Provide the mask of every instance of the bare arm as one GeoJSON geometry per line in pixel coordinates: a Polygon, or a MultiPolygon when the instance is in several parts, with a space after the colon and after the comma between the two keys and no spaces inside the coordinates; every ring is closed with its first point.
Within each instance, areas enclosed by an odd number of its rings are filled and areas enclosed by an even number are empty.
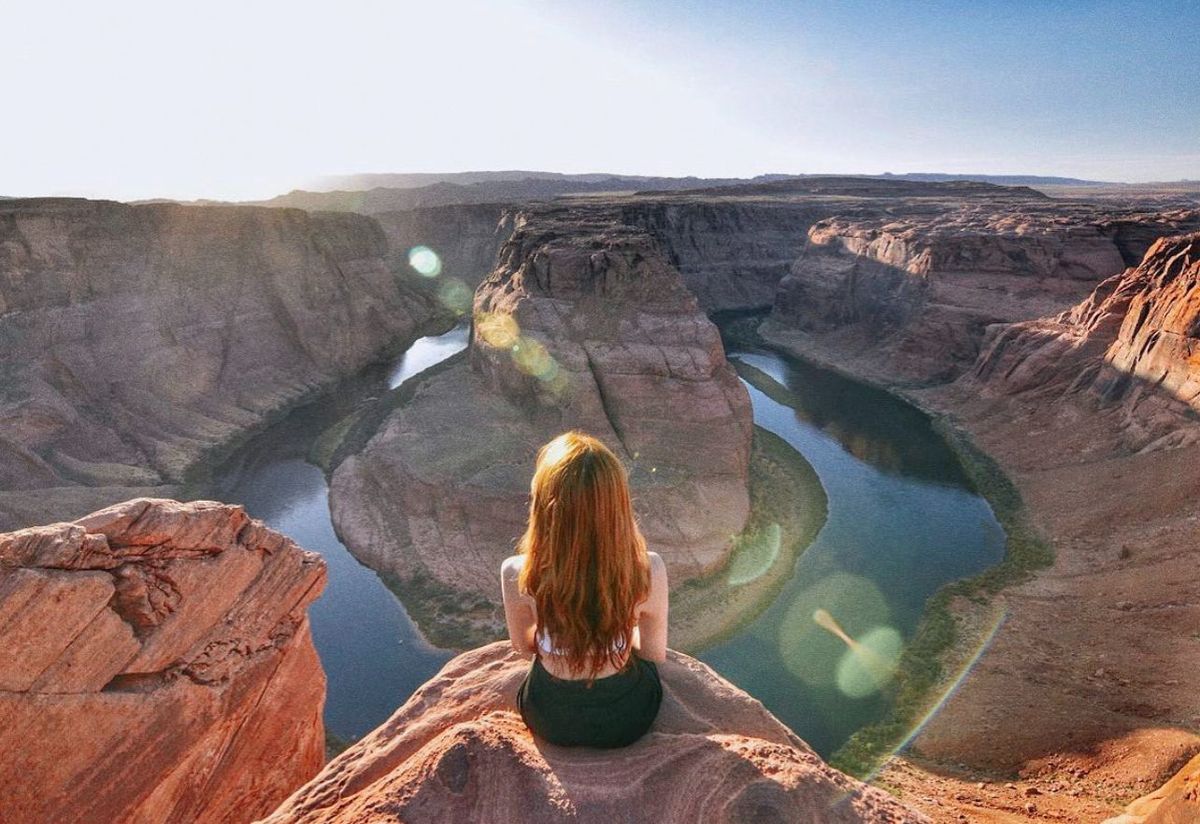
{"type": "Polygon", "coordinates": [[[638,618],[639,630],[639,646],[638,653],[641,658],[660,663],[666,660],[668,625],[668,584],[665,564],[660,556],[654,552],[650,552],[651,583],[649,596],[643,604],[638,618]]]}
{"type": "Polygon", "coordinates": [[[532,598],[519,592],[518,579],[524,559],[523,556],[511,556],[502,563],[501,572],[502,594],[508,631],[513,649],[523,658],[530,659],[534,657],[536,650],[534,635],[536,631],[536,616],[532,598]]]}

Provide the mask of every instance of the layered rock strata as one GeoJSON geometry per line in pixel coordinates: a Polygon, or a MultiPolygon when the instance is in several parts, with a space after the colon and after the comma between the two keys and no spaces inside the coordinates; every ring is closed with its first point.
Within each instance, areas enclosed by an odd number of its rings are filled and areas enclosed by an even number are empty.
{"type": "Polygon", "coordinates": [[[515,709],[515,693],[530,664],[515,655],[506,641],[470,651],[452,660],[382,726],[339,756],[268,818],[265,824],[346,824],[392,820],[440,822],[479,821],[538,821],[771,822],[926,822],[893,798],[830,768],[804,743],[763,709],[762,705],[694,659],[671,650],[659,670],[664,686],[664,703],[651,731],[635,744],[617,751],[560,748],[533,738],[515,709]]]}
{"type": "Polygon", "coordinates": [[[993,328],[973,375],[988,392],[1044,399],[1071,399],[1120,408],[1128,447],[1149,450],[1196,440],[1195,427],[1183,423],[1200,415],[1200,233],[1158,240],[1138,266],[1105,281],[1081,304],[1055,317],[993,328]]]}
{"type": "MultiPolygon", "coordinates": [[[[335,524],[350,550],[366,564],[430,595],[442,589],[447,606],[464,615],[463,603],[479,607],[483,633],[499,631],[497,571],[524,528],[530,479],[538,447],[562,431],[576,427],[602,438],[629,466],[637,511],[650,547],[661,553],[676,584],[720,567],[749,513],[747,482],[752,423],[748,394],[725,359],[719,335],[650,236],[599,213],[549,209],[529,216],[502,250],[500,264],[476,293],[469,354],[397,391],[393,408],[367,443],[333,472],[330,501],[335,524]]],[[[426,631],[446,631],[452,618],[445,615],[426,631]]]]}
{"type": "Polygon", "coordinates": [[[622,210],[622,221],[650,232],[659,240],[669,260],[682,274],[685,282],[706,312],[767,308],[771,306],[778,283],[788,272],[792,263],[803,252],[809,227],[816,221],[829,215],[830,204],[778,202],[754,200],[710,201],[681,199],[627,205],[622,210]]]}
{"type": "Polygon", "coordinates": [[[215,503],[138,499],[98,511],[79,520],[0,535],[0,746],[6,755],[0,764],[0,820],[16,822],[245,822],[267,813],[324,763],[323,705],[326,681],[310,637],[305,607],[320,593],[326,574],[323,560],[246,516],[242,508],[215,503]]]}
{"type": "Polygon", "coordinates": [[[1062,226],[1051,220],[1030,219],[1023,210],[1009,214],[989,208],[963,207],[957,210],[909,213],[901,217],[829,218],[811,227],[806,248],[779,285],[771,319],[779,325],[811,333],[837,336],[860,348],[885,347],[887,366],[904,379],[924,382],[948,380],[974,360],[985,328],[990,323],[1034,317],[1081,298],[1097,281],[1124,268],[1117,246],[1091,226],[1062,226]]]}
{"type": "Polygon", "coordinates": [[[208,451],[231,440],[287,405],[354,372],[414,331],[433,312],[432,304],[389,271],[387,238],[370,218],[346,214],[310,215],[296,210],[41,199],[0,202],[0,490],[0,528],[77,514],[102,502],[129,497],[129,489],[170,489],[208,451]]]}

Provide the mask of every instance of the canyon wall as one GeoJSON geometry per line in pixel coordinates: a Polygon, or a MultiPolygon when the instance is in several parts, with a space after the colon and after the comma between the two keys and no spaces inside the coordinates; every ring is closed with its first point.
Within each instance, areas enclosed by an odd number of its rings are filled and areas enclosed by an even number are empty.
{"type": "Polygon", "coordinates": [[[498,267],[476,291],[469,356],[456,359],[384,400],[388,413],[371,422],[350,455],[332,474],[331,505],[336,527],[351,551],[369,566],[420,592],[423,610],[438,602],[445,608],[421,628],[448,637],[487,637],[503,628],[498,611],[497,570],[524,528],[529,484],[538,447],[566,429],[580,428],[606,441],[630,468],[636,508],[649,545],[664,556],[674,584],[720,567],[749,514],[748,471],[752,423],[748,394],[724,356],[719,335],[651,236],[617,221],[609,210],[545,209],[527,214],[502,251],[498,267]]]}
{"type": "Polygon", "coordinates": [[[699,661],[671,650],[659,669],[664,688],[663,706],[649,733],[632,745],[617,751],[557,747],[533,738],[518,713],[514,696],[530,664],[514,654],[508,642],[497,642],[454,658],[384,724],[332,761],[319,775],[289,798],[264,824],[355,824],[390,819],[430,822],[493,821],[555,821],[756,822],[766,824],[801,821],[840,822],[927,822],[895,799],[830,768],[812,750],[754,700],[699,661]]]}
{"type": "Polygon", "coordinates": [[[994,328],[973,374],[988,392],[1034,401],[1069,399],[1095,405],[1118,406],[1128,448],[1147,449],[1195,441],[1197,434],[1183,422],[1200,418],[1200,233],[1157,240],[1139,265],[1102,282],[1085,301],[1059,316],[994,328]]]}
{"type": "Polygon", "coordinates": [[[377,223],[363,216],[246,207],[131,205],[97,201],[44,199],[0,201],[0,490],[0,528],[74,515],[142,489],[167,490],[180,482],[198,459],[292,403],[354,372],[411,334],[435,311],[431,302],[388,270],[388,241],[377,223]]]}
{"type": "Polygon", "coordinates": [[[805,249],[779,284],[768,329],[807,334],[815,350],[827,349],[832,360],[853,361],[877,379],[900,384],[944,383],[967,371],[978,357],[988,325],[1031,319],[1061,311],[1084,298],[1097,283],[1125,268],[1125,256],[1151,237],[1200,218],[1200,213],[1113,217],[1091,206],[1024,204],[901,205],[882,214],[827,218],[811,227],[805,249]]]}
{"type": "Polygon", "coordinates": [[[247,822],[266,814],[323,766],[325,741],[321,718],[326,681],[311,640],[306,609],[325,585],[325,562],[248,517],[240,507],[139,498],[77,520],[0,535],[0,746],[6,755],[0,763],[0,820],[15,822],[247,822]]]}
{"type": "Polygon", "coordinates": [[[622,207],[622,222],[645,230],[658,239],[671,264],[680,271],[686,284],[706,312],[765,308],[771,306],[777,285],[803,250],[810,225],[829,214],[830,204],[751,200],[704,201],[674,200],[638,202],[622,207]]]}
{"type": "Polygon", "coordinates": [[[380,212],[371,216],[383,230],[388,242],[388,263],[394,272],[408,277],[415,287],[434,290],[450,278],[460,281],[473,290],[494,267],[498,251],[513,229],[515,211],[513,207],[497,204],[435,206],[401,211],[380,212]],[[410,266],[408,258],[410,251],[417,246],[426,246],[440,256],[440,273],[434,278],[424,278],[410,266]]]}

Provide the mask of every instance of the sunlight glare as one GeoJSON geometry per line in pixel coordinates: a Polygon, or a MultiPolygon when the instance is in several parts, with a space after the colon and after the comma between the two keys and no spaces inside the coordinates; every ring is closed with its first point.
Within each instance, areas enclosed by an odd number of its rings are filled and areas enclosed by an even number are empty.
{"type": "Polygon", "coordinates": [[[440,256],[432,249],[426,246],[419,245],[410,249],[408,256],[409,265],[423,277],[432,278],[438,276],[442,270],[442,262],[440,256]]]}

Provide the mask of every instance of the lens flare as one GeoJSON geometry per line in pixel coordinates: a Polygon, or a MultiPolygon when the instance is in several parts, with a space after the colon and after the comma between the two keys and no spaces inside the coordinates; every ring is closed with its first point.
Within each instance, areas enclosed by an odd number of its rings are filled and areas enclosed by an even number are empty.
{"type": "Polygon", "coordinates": [[[727,578],[728,584],[732,586],[742,586],[761,577],[768,572],[778,558],[781,550],[782,531],[779,523],[772,523],[760,530],[744,533],[736,538],[737,546],[728,569],[727,578]]]}
{"type": "Polygon", "coordinates": [[[904,751],[916,738],[938,712],[955,694],[970,672],[990,647],[1002,628],[1007,618],[1007,611],[1000,605],[993,603],[990,607],[990,615],[982,622],[982,627],[974,636],[975,640],[962,662],[949,678],[945,680],[943,689],[932,696],[925,711],[905,736],[890,752],[881,756],[875,769],[863,777],[863,781],[871,782],[893,754],[904,751]]]}
{"type": "Polygon", "coordinates": [[[838,668],[847,649],[846,640],[813,620],[819,609],[829,615],[837,615],[847,639],[865,633],[874,628],[889,626],[891,617],[890,609],[879,588],[865,578],[839,572],[826,577],[796,596],[780,624],[778,642],[781,659],[790,673],[812,687],[841,690],[838,681],[838,668]]]}
{"type": "Polygon", "coordinates": [[[432,249],[426,246],[419,245],[410,249],[408,256],[409,265],[422,276],[430,278],[438,276],[442,270],[442,262],[439,255],[432,249]]]}
{"type": "Polygon", "coordinates": [[[559,367],[557,362],[540,341],[529,337],[521,336],[512,347],[512,357],[517,366],[525,373],[544,381],[552,380],[557,373],[559,367]]]}
{"type": "Polygon", "coordinates": [[[520,331],[516,320],[512,315],[500,312],[484,312],[477,315],[475,319],[476,334],[489,346],[499,349],[511,349],[517,342],[520,336],[520,331]]]}
{"type": "Polygon", "coordinates": [[[449,309],[457,315],[462,315],[470,308],[473,296],[470,287],[460,279],[448,278],[438,286],[437,296],[442,305],[449,309]]]}

